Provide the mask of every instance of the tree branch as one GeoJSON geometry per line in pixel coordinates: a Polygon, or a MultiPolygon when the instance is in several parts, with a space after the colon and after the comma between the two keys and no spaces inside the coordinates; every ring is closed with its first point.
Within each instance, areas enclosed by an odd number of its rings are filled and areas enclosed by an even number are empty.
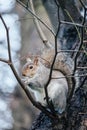
{"type": "Polygon", "coordinates": [[[59,10],[59,6],[58,9],[58,14],[59,26],[58,24],[57,32],[55,36],[55,53],[52,64],[51,63],[50,71],[49,78],[44,88],[45,90],[46,101],[48,105],[48,106],[52,112],[54,115],[55,113],[55,111],[53,107],[53,104],[50,104],[49,100],[49,96],[48,93],[47,88],[52,78],[52,73],[54,64],[56,59],[57,53],[57,39],[60,28],[60,21],[59,10]]]}
{"type": "Polygon", "coordinates": [[[10,67],[13,73],[21,87],[25,92],[27,96],[30,100],[34,106],[43,112],[48,116],[51,118],[55,119],[55,118],[59,118],[57,117],[58,116],[54,117],[54,115],[43,106],[38,102],[35,101],[31,95],[29,90],[28,87],[27,88],[21,80],[18,74],[17,73],[15,68],[12,62],[11,51],[9,37],[9,32],[6,24],[4,20],[0,14],[0,17],[3,23],[6,30],[7,38],[8,50],[9,56],[9,60],[5,60],[1,58],[0,57],[0,61],[7,63],[10,67]]]}
{"type": "Polygon", "coordinates": [[[71,17],[72,17],[75,22],[80,22],[81,20],[81,15],[77,8],[76,9],[75,2],[72,0],[68,0],[62,1],[64,0],[58,0],[59,3],[61,8],[62,8],[62,9],[64,16],[65,21],[71,22],[70,21],[72,20],[70,18],[65,11],[66,10],[69,12],[71,17]],[[71,7],[71,8],[70,9],[70,7],[71,7]]]}
{"type": "Polygon", "coordinates": [[[5,28],[7,37],[5,38],[7,38],[8,46],[8,51],[9,61],[12,61],[11,56],[10,43],[9,34],[9,30],[6,25],[4,21],[4,20],[0,14],[0,19],[1,19],[3,24],[5,28]]]}
{"type": "Polygon", "coordinates": [[[15,0],[23,7],[35,17],[36,17],[39,21],[40,22],[51,32],[54,37],[55,35],[55,34],[53,30],[45,23],[40,19],[42,18],[40,18],[32,12],[33,11],[19,0],[15,0]]]}
{"type": "Polygon", "coordinates": [[[34,15],[33,14],[34,21],[35,25],[40,37],[42,41],[46,47],[50,47],[50,44],[42,30],[40,26],[39,22],[35,16],[34,17],[35,14],[36,15],[34,7],[33,2],[32,0],[28,1],[30,2],[30,6],[33,13],[34,15]]]}

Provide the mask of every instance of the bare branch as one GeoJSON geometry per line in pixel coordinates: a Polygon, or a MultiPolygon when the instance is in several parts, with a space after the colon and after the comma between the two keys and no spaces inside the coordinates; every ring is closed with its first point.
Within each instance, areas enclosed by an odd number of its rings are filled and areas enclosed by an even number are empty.
{"type": "Polygon", "coordinates": [[[87,67],[79,67],[78,65],[77,69],[87,69],[87,67]]]}
{"type": "Polygon", "coordinates": [[[55,110],[53,109],[51,108],[53,108],[53,104],[50,104],[49,100],[49,96],[48,93],[47,88],[52,78],[52,73],[54,64],[56,59],[57,53],[57,39],[60,28],[60,21],[59,10],[59,6],[58,8],[58,16],[59,24],[57,30],[57,32],[55,36],[55,53],[52,64],[51,65],[50,71],[49,78],[44,88],[45,90],[46,101],[48,105],[48,106],[53,113],[55,114],[55,110]],[[51,107],[51,105],[52,105],[52,106],[51,107]]]}
{"type": "Polygon", "coordinates": [[[0,61],[5,63],[10,64],[9,61],[2,58],[0,58],[0,61]]]}
{"type": "Polygon", "coordinates": [[[81,15],[77,8],[76,9],[75,2],[72,0],[64,0],[66,1],[62,0],[58,0],[59,3],[61,8],[62,8],[62,9],[64,16],[65,21],[71,21],[70,17],[66,14],[65,9],[69,12],[71,17],[72,17],[75,22],[79,22],[80,24],[81,20],[81,15]],[[70,5],[71,5],[71,6],[70,7],[70,5]]]}
{"type": "Polygon", "coordinates": [[[11,51],[9,39],[9,32],[6,24],[4,20],[0,14],[0,17],[5,27],[7,34],[6,32],[7,36],[7,42],[8,46],[9,60],[5,60],[1,58],[0,57],[0,61],[7,63],[10,67],[13,73],[21,87],[25,92],[27,96],[35,107],[36,107],[47,115],[51,118],[54,118],[54,119],[57,118],[59,117],[56,117],[58,116],[54,117],[54,115],[43,106],[38,102],[35,101],[31,95],[30,91],[29,91],[28,87],[26,87],[24,83],[22,81],[17,73],[15,68],[12,62],[11,51]]]}
{"type": "Polygon", "coordinates": [[[6,25],[2,16],[0,14],[0,17],[4,26],[6,30],[7,39],[8,45],[8,53],[9,59],[11,62],[11,56],[10,43],[9,34],[9,30],[6,25]]]}
{"type": "Polygon", "coordinates": [[[83,8],[86,8],[82,0],[79,0],[83,8]]]}
{"type": "MultiPolygon", "coordinates": [[[[78,51],[75,56],[75,66],[74,73],[76,69],[77,59],[79,55],[79,49],[80,51],[83,45],[83,40],[84,32],[84,28],[82,27],[81,30],[81,36],[80,34],[81,38],[81,39],[78,49],[78,51]]],[[[83,2],[80,0],[80,2],[84,8],[84,17],[82,22],[82,26],[83,26],[84,26],[84,25],[86,21],[86,13],[87,11],[84,5],[83,6],[83,2]]]]}
{"type": "Polygon", "coordinates": [[[33,11],[19,0],[16,1],[20,4],[18,5],[21,5],[23,7],[35,17],[40,21],[38,22],[40,22],[51,32],[54,37],[55,35],[55,34],[53,30],[45,23],[40,19],[42,18],[40,18],[32,12],[33,11]]]}
{"type": "Polygon", "coordinates": [[[76,75],[78,76],[71,74],[72,75],[68,75],[61,77],[56,78],[58,77],[54,78],[56,77],[52,77],[52,79],[60,79],[70,77],[74,78],[77,77],[83,77],[87,76],[87,72],[86,74],[76,75]]]}
{"type": "Polygon", "coordinates": [[[33,17],[34,18],[34,22],[36,26],[36,28],[38,32],[41,39],[46,47],[50,47],[50,44],[42,30],[40,26],[39,22],[35,16],[34,16],[35,14],[36,15],[34,7],[33,2],[32,0],[28,1],[30,2],[30,6],[33,13],[34,14],[33,17]]]}
{"type": "Polygon", "coordinates": [[[75,23],[72,22],[64,21],[61,20],[62,25],[63,24],[72,25],[80,27],[84,27],[82,28],[87,27],[87,25],[83,25],[78,23],[73,22],[75,23]]]}

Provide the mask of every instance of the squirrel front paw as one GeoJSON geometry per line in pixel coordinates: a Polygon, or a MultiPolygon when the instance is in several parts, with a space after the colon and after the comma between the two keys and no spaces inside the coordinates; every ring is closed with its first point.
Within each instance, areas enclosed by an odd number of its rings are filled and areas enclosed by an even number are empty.
{"type": "Polygon", "coordinates": [[[28,82],[28,76],[27,78],[21,79],[24,83],[24,84],[28,84],[29,80],[28,82]]]}

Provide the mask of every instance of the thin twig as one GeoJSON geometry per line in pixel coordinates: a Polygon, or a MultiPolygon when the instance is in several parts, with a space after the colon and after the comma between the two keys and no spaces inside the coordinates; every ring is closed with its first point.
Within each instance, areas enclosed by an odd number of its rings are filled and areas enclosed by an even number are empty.
{"type": "Polygon", "coordinates": [[[48,106],[53,113],[54,115],[55,113],[54,109],[53,111],[51,105],[53,106],[53,104],[50,104],[49,100],[49,96],[48,93],[47,88],[52,78],[52,73],[54,64],[56,59],[57,53],[57,39],[60,28],[60,21],[59,10],[59,6],[58,8],[58,16],[59,24],[55,38],[55,53],[52,64],[51,63],[50,71],[49,78],[44,88],[45,90],[46,101],[48,105],[48,106]]]}
{"type": "Polygon", "coordinates": [[[79,87],[78,89],[77,87],[76,93],[79,89],[79,88],[83,88],[83,86],[85,82],[87,79],[87,75],[85,76],[84,77],[84,78],[79,87]]]}
{"type": "MultiPolygon", "coordinates": [[[[81,28],[81,33],[80,37],[81,35],[81,39],[78,49],[78,51],[75,56],[75,66],[74,73],[76,69],[77,59],[79,55],[79,50],[81,50],[83,43],[84,30],[84,28],[81,28]]],[[[84,8],[84,17],[82,23],[83,27],[84,26],[86,19],[86,10],[85,6],[83,6],[84,8]]],[[[81,4],[83,5],[82,1],[80,0],[81,4]]]]}
{"type": "Polygon", "coordinates": [[[87,69],[87,67],[79,67],[78,65],[77,69],[87,69]]]}
{"type": "MultiPolygon", "coordinates": [[[[33,15],[35,25],[40,37],[42,41],[46,47],[50,47],[49,41],[47,40],[46,36],[42,30],[39,23],[38,19],[34,16],[33,15]]],[[[36,15],[34,7],[33,2],[32,0],[28,1],[30,2],[30,6],[32,11],[34,15],[36,15]]]]}
{"type": "Polygon", "coordinates": [[[55,35],[55,34],[53,30],[45,23],[40,19],[42,18],[40,18],[36,15],[34,14],[30,8],[26,8],[28,7],[19,0],[15,0],[23,7],[35,17],[40,21],[38,22],[40,22],[51,32],[54,37],[55,35]]]}
{"type": "Polygon", "coordinates": [[[86,74],[76,75],[78,76],[71,74],[72,75],[68,75],[60,77],[55,77],[57,78],[53,77],[51,78],[54,79],[59,79],[71,77],[71,78],[78,77],[83,77],[87,76],[87,72],[86,74]]]}
{"type": "Polygon", "coordinates": [[[82,0],[79,0],[83,8],[86,8],[82,0]]]}
{"type": "Polygon", "coordinates": [[[7,39],[8,45],[8,51],[9,61],[13,61],[11,60],[11,56],[10,43],[9,34],[9,30],[4,21],[3,17],[0,15],[0,17],[4,26],[6,30],[7,39]]]}
{"type": "Polygon", "coordinates": [[[84,84],[87,79],[87,74],[81,83],[79,88],[82,88],[84,84]]]}
{"type": "Polygon", "coordinates": [[[75,23],[71,22],[65,21],[61,21],[60,20],[61,24],[65,24],[72,25],[84,28],[85,27],[87,27],[87,25],[83,25],[78,23],[73,22],[75,23]]]}
{"type": "Polygon", "coordinates": [[[67,15],[70,19],[72,22],[73,24],[74,22],[74,25],[78,34],[78,36],[81,42],[81,37],[77,27],[73,19],[68,11],[69,10],[64,9],[64,11],[65,11],[67,15]]]}
{"type": "Polygon", "coordinates": [[[5,63],[10,64],[10,62],[9,61],[2,58],[0,58],[0,61],[5,63]]]}
{"type": "Polygon", "coordinates": [[[56,119],[54,118],[58,118],[56,117],[58,116],[54,117],[53,114],[49,111],[43,106],[38,102],[35,101],[31,95],[30,90],[29,92],[28,86],[27,88],[21,80],[18,74],[17,73],[15,68],[12,62],[11,52],[9,51],[11,51],[9,39],[9,32],[6,24],[4,20],[0,14],[0,17],[5,27],[7,36],[8,52],[9,54],[9,60],[6,61],[6,60],[0,58],[1,61],[7,63],[10,67],[13,73],[21,87],[25,92],[27,96],[30,100],[34,106],[43,112],[51,118],[56,119]]]}

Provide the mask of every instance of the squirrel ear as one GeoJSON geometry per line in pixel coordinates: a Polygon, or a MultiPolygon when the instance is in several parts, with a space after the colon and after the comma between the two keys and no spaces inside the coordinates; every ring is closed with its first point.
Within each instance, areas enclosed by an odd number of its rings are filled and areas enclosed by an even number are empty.
{"type": "Polygon", "coordinates": [[[28,62],[31,62],[32,60],[31,61],[30,57],[26,58],[27,63],[28,62]]]}
{"type": "Polygon", "coordinates": [[[38,65],[38,59],[39,58],[35,57],[34,62],[35,65],[38,65]]]}

